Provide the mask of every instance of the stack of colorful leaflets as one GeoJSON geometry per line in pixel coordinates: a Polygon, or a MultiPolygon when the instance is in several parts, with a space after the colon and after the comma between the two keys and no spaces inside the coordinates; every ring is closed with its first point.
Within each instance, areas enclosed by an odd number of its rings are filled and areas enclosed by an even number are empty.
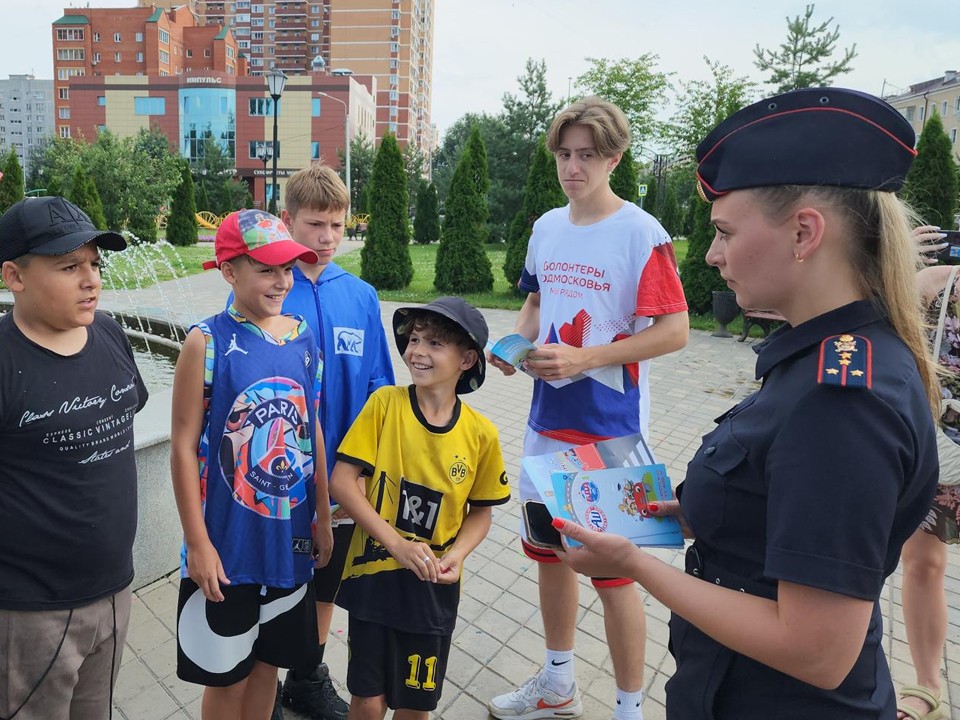
{"type": "Polygon", "coordinates": [[[672,487],[664,465],[657,463],[641,435],[637,434],[576,447],[546,455],[525,457],[521,462],[552,516],[570,520],[597,532],[610,532],[629,538],[635,545],[650,547],[683,547],[683,538],[679,522],[674,518],[658,518],[650,516],[647,506],[650,502],[673,499],[672,487]]]}
{"type": "MultiPolygon", "coordinates": [[[[511,365],[532,377],[537,378],[536,374],[526,369],[523,365],[523,361],[531,351],[536,350],[537,346],[519,334],[512,334],[504,337],[495,343],[489,341],[485,349],[501,360],[511,365]]],[[[584,377],[579,374],[570,378],[552,381],[545,381],[552,386],[560,388],[584,377]]]]}

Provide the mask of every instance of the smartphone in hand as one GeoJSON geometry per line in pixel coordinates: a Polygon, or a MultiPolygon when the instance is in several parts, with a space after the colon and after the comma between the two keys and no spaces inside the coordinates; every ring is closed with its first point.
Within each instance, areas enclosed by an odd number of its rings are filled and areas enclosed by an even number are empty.
{"type": "Polygon", "coordinates": [[[960,231],[952,231],[942,230],[940,233],[946,236],[941,241],[947,243],[946,247],[936,252],[934,256],[938,262],[945,262],[951,258],[960,259],[960,231]]]}
{"type": "Polygon", "coordinates": [[[527,542],[534,547],[542,549],[563,550],[560,532],[552,524],[552,518],[545,504],[531,500],[527,500],[522,505],[521,512],[526,532],[527,542]]]}

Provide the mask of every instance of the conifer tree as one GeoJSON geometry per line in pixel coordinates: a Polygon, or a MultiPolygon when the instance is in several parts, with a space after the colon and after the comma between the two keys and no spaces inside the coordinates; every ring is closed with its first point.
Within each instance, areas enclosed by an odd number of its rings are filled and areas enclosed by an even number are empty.
{"type": "Polygon", "coordinates": [[[366,241],[361,251],[361,278],[378,289],[399,289],[407,286],[413,278],[413,267],[409,252],[407,204],[408,200],[404,161],[395,137],[391,134],[386,134],[378,148],[371,175],[370,188],[371,217],[368,226],[366,241]]]}
{"type": "Polygon", "coordinates": [[[45,184],[47,185],[45,195],[49,197],[62,196],[62,190],[58,178],[54,176],[50,178],[50,180],[45,184]]]}
{"type": "Polygon", "coordinates": [[[512,287],[516,287],[521,275],[534,222],[547,211],[565,205],[567,200],[560,185],[554,156],[546,150],[543,138],[536,147],[532,160],[526,183],[523,206],[511,224],[510,242],[503,268],[506,279],[512,287]]]}
{"type": "Polygon", "coordinates": [[[417,195],[417,205],[414,229],[414,241],[420,244],[428,244],[439,240],[440,234],[439,208],[436,187],[432,182],[421,181],[417,195]]]}
{"type": "Polygon", "coordinates": [[[647,191],[642,200],[642,209],[654,217],[658,217],[658,189],[657,182],[655,177],[650,177],[643,182],[647,185],[647,191]]]}
{"type": "Polygon", "coordinates": [[[711,224],[711,206],[695,194],[689,201],[695,204],[694,211],[693,229],[690,235],[687,255],[680,266],[680,275],[690,313],[701,314],[711,311],[712,303],[712,292],[716,290],[721,291],[729,289],[716,268],[706,263],[705,256],[716,234],[715,228],[711,224]]]}
{"type": "Polygon", "coordinates": [[[631,150],[628,148],[624,153],[620,162],[611,174],[610,183],[611,188],[618,197],[630,202],[636,202],[638,197],[638,177],[635,163],[633,159],[631,150]]]}
{"type": "Polygon", "coordinates": [[[12,147],[4,160],[2,170],[3,176],[0,180],[0,213],[4,212],[10,207],[24,197],[24,191],[23,187],[24,179],[23,172],[15,151],[12,147]]]}
{"type": "Polygon", "coordinates": [[[167,227],[167,241],[174,245],[181,246],[192,245],[198,243],[198,228],[196,218],[196,211],[194,183],[187,163],[181,163],[181,179],[174,192],[169,220],[167,227]]]}
{"type": "Polygon", "coordinates": [[[95,182],[92,177],[88,177],[86,193],[87,195],[88,207],[85,209],[91,221],[98,230],[107,230],[107,225],[99,192],[95,182]]]}
{"type": "Polygon", "coordinates": [[[69,192],[67,199],[89,216],[90,214],[89,207],[90,203],[89,194],[89,186],[86,174],[81,164],[76,164],[69,192]]]}
{"type": "Polygon", "coordinates": [[[211,211],[210,201],[206,187],[206,183],[202,181],[198,184],[196,202],[197,212],[211,211]]]}
{"type": "Polygon", "coordinates": [[[490,261],[484,249],[484,242],[487,232],[485,223],[489,216],[485,192],[489,186],[487,172],[486,153],[478,126],[474,127],[455,172],[445,205],[446,212],[436,261],[434,286],[440,291],[457,294],[488,291],[493,288],[493,276],[490,261]]]}
{"type": "Polygon", "coordinates": [[[953,229],[958,199],[958,177],[950,139],[944,130],[938,112],[932,112],[924,125],[917,147],[917,154],[907,175],[903,193],[924,223],[935,225],[945,229],[953,229]]]}

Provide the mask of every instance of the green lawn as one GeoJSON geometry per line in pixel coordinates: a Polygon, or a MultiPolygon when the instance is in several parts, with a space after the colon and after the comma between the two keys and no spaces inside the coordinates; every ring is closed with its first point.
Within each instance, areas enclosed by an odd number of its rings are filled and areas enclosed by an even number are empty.
{"type": "MultiPolygon", "coordinates": [[[[435,261],[439,245],[410,245],[410,253],[414,268],[414,277],[407,289],[377,291],[381,300],[416,303],[425,303],[444,294],[436,290],[433,286],[435,261]]],[[[494,287],[491,292],[468,294],[463,296],[466,301],[478,307],[517,310],[522,306],[524,298],[513,291],[504,276],[502,268],[506,254],[506,245],[489,245],[484,247],[491,263],[494,277],[494,287]]],[[[336,257],[337,264],[356,276],[360,276],[360,250],[336,257]]]]}

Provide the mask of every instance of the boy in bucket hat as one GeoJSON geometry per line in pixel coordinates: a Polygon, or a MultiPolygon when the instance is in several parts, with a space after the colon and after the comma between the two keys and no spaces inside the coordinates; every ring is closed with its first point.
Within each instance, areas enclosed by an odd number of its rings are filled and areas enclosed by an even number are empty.
{"type": "Polygon", "coordinates": [[[204,686],[204,717],[240,717],[240,711],[269,718],[276,697],[277,668],[316,662],[317,636],[312,579],[313,567],[327,563],[332,547],[324,447],[317,421],[322,363],[314,336],[301,316],[281,315],[282,304],[292,284],[292,269],[295,261],[317,262],[317,253],[293,241],[282,221],[266,212],[244,210],[230,214],[217,230],[215,264],[235,294],[228,309],[191,328],[178,361],[173,390],[171,463],[175,493],[184,533],[178,613],[178,678],[204,686]]]}
{"type": "Polygon", "coordinates": [[[59,196],[21,199],[0,218],[0,266],[4,283],[14,296],[13,311],[0,316],[0,489],[0,545],[4,550],[0,577],[0,717],[34,720],[56,717],[74,720],[101,720],[109,715],[113,686],[120,667],[130,612],[130,586],[134,573],[132,551],[137,522],[137,478],[133,439],[133,418],[148,398],[124,330],[109,316],[96,312],[101,289],[99,249],[122,250],[127,245],[119,233],[99,231],[79,208],[59,196]]]}
{"type": "Polygon", "coordinates": [[[484,349],[489,331],[481,313],[460,298],[442,297],[422,307],[399,308],[392,319],[397,344],[414,382],[408,387],[381,387],[372,395],[340,445],[331,482],[333,496],[358,524],[347,557],[345,576],[336,603],[350,612],[347,687],[352,695],[351,720],[382,720],[388,708],[405,710],[404,717],[424,720],[438,706],[459,602],[461,570],[466,557],[485,538],[491,524],[491,507],[509,501],[509,488],[496,429],[490,421],[460,401],[458,396],[479,389],[485,377],[484,349]],[[366,476],[365,493],[356,484],[359,476],[366,476]]]}

